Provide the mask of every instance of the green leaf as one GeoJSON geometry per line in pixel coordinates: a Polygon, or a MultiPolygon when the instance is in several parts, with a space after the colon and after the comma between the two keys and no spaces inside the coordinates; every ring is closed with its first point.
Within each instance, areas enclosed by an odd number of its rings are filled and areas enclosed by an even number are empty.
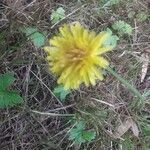
{"type": "Polygon", "coordinates": [[[43,46],[45,41],[45,37],[42,33],[36,32],[35,33],[30,36],[30,37],[33,42],[35,46],[39,47],[43,46]]]}
{"type": "Polygon", "coordinates": [[[13,106],[22,102],[22,98],[20,96],[18,92],[12,91],[0,91],[0,108],[5,108],[9,106],[13,106]]]}
{"type": "Polygon", "coordinates": [[[65,17],[65,10],[61,7],[60,7],[55,11],[54,9],[51,14],[51,18],[52,24],[55,24],[56,23],[61,19],[65,17]]]}
{"type": "Polygon", "coordinates": [[[70,140],[73,140],[79,137],[80,135],[81,137],[80,133],[81,135],[81,131],[76,128],[75,129],[71,129],[69,137],[70,140]]]}
{"type": "Polygon", "coordinates": [[[5,89],[12,84],[15,80],[15,79],[13,75],[14,74],[9,72],[1,75],[0,76],[0,90],[4,90],[5,89]]]}
{"type": "Polygon", "coordinates": [[[136,16],[136,17],[139,22],[143,22],[149,17],[144,13],[146,12],[141,12],[143,11],[139,12],[136,16]]]}
{"type": "Polygon", "coordinates": [[[118,33],[122,35],[125,34],[131,35],[132,34],[132,30],[133,28],[127,23],[123,21],[119,20],[120,21],[116,21],[112,26],[113,29],[118,31],[118,33]]]}
{"type": "Polygon", "coordinates": [[[69,137],[69,139],[74,141],[75,143],[80,144],[85,142],[85,140],[82,136],[82,131],[80,131],[76,129],[72,129],[70,132],[69,137]]]}
{"type": "Polygon", "coordinates": [[[22,28],[21,31],[26,34],[27,37],[33,42],[35,46],[39,48],[40,47],[44,45],[45,41],[45,35],[44,34],[39,32],[37,28],[31,27],[25,27],[27,28],[22,28]]]}
{"type": "Polygon", "coordinates": [[[65,90],[63,86],[62,85],[58,85],[58,86],[54,88],[53,93],[54,93],[56,97],[61,98],[59,99],[63,101],[67,98],[66,97],[70,92],[70,90],[65,90]]]}
{"type": "Polygon", "coordinates": [[[12,73],[6,73],[1,75],[0,76],[0,108],[5,108],[10,106],[14,106],[15,105],[23,102],[23,101],[18,92],[13,90],[9,90],[9,86],[15,81],[15,78],[14,78],[12,73]]]}
{"type": "Polygon", "coordinates": [[[107,28],[106,32],[109,33],[109,37],[107,38],[103,44],[105,46],[111,46],[115,47],[117,44],[118,39],[119,41],[119,37],[115,35],[112,35],[112,31],[108,28],[107,28]]]}
{"type": "Polygon", "coordinates": [[[76,127],[78,130],[82,130],[85,129],[85,122],[83,121],[79,121],[76,126],[76,127]]]}
{"type": "Polygon", "coordinates": [[[85,122],[83,121],[79,121],[79,123],[78,121],[73,129],[72,128],[69,134],[69,138],[70,140],[74,140],[76,143],[80,143],[84,142],[84,139],[82,137],[82,131],[84,130],[85,126],[85,122]]]}
{"type": "Polygon", "coordinates": [[[84,140],[89,141],[89,142],[93,140],[95,138],[96,134],[96,132],[94,131],[84,131],[82,134],[84,140]]]}
{"type": "Polygon", "coordinates": [[[89,142],[95,138],[96,134],[96,132],[92,130],[85,130],[86,126],[85,127],[86,123],[83,121],[79,121],[73,129],[71,129],[71,131],[69,133],[69,139],[74,141],[75,143],[80,144],[85,142],[89,142]]]}

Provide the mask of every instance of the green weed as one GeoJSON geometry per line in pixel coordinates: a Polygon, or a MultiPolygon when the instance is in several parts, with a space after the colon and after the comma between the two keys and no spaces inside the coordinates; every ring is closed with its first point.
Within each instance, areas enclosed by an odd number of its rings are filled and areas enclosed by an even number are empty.
{"type": "Polygon", "coordinates": [[[20,96],[18,91],[15,90],[11,90],[10,87],[13,83],[15,80],[15,78],[14,78],[12,73],[4,73],[6,74],[1,74],[0,77],[0,108],[5,108],[13,106],[19,104],[23,102],[23,100],[20,96]]]}

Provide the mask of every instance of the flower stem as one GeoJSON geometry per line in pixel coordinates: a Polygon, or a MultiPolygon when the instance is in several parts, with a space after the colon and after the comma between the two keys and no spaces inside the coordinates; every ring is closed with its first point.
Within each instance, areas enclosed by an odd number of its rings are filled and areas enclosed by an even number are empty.
{"type": "Polygon", "coordinates": [[[111,73],[115,78],[116,76],[117,81],[118,80],[125,86],[133,93],[134,93],[136,97],[137,97],[141,100],[142,100],[143,102],[144,98],[141,94],[134,86],[129,83],[123,78],[119,75],[110,67],[106,68],[107,70],[107,72],[108,70],[110,74],[111,73]]]}

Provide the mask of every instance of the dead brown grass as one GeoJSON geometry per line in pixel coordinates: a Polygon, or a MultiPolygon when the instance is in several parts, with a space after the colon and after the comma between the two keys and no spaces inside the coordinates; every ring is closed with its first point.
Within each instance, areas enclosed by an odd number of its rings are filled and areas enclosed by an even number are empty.
{"type": "MultiPolygon", "coordinates": [[[[130,102],[134,100],[132,94],[115,79],[108,74],[104,82],[97,82],[96,86],[87,88],[83,86],[78,90],[72,92],[64,103],[60,102],[52,93],[52,89],[56,86],[56,79],[52,74],[48,72],[46,63],[43,59],[45,55],[43,51],[33,46],[33,44],[29,41],[26,42],[18,30],[19,27],[24,26],[36,26],[42,31],[48,31],[48,37],[54,34],[58,27],[62,25],[65,22],[70,22],[79,21],[87,27],[96,31],[101,31],[106,27],[110,27],[113,22],[120,19],[126,20],[129,23],[134,27],[134,34],[131,40],[123,36],[116,48],[116,50],[108,55],[111,63],[116,68],[117,72],[127,79],[139,89],[140,89],[142,93],[145,88],[150,88],[149,75],[149,68],[144,83],[140,83],[141,61],[139,61],[142,53],[146,53],[150,54],[149,47],[150,43],[149,30],[149,24],[148,20],[143,23],[139,22],[135,19],[130,19],[127,17],[129,9],[125,8],[126,2],[124,3],[106,10],[99,9],[99,1],[85,1],[81,2],[65,0],[14,0],[4,0],[4,9],[1,16],[0,23],[0,31],[5,33],[7,41],[1,48],[3,47],[2,53],[6,53],[0,61],[0,74],[8,70],[15,72],[15,75],[17,79],[15,86],[20,92],[23,97],[25,102],[23,106],[0,110],[0,149],[5,150],[45,150],[62,149],[66,150],[77,149],[107,150],[112,149],[120,149],[119,144],[119,140],[114,139],[111,134],[120,122],[129,117],[133,117],[137,122],[138,114],[145,114],[149,113],[149,102],[147,101],[146,106],[139,111],[130,109],[130,102]],[[72,142],[68,140],[68,131],[71,127],[68,118],[56,116],[39,115],[32,112],[32,110],[37,110],[41,112],[46,112],[68,114],[76,113],[77,118],[83,118],[89,122],[89,128],[94,127],[98,133],[97,137],[92,143],[79,146],[78,145],[72,146],[72,142]],[[50,21],[50,12],[61,5],[66,11],[66,18],[59,22],[53,26],[50,21]],[[104,118],[99,115],[102,111],[107,112],[108,116],[104,118]],[[15,43],[22,43],[17,48],[11,49],[15,43]]],[[[137,1],[139,0],[130,3],[130,9],[136,11],[143,10],[148,14],[149,8],[149,1],[137,1]]],[[[133,136],[131,140],[136,141],[135,149],[140,150],[142,146],[142,139],[138,139],[133,136]]]]}

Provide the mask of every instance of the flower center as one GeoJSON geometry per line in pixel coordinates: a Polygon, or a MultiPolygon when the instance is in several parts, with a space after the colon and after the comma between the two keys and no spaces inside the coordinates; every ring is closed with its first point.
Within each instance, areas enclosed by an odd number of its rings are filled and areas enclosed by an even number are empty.
{"type": "Polygon", "coordinates": [[[69,51],[66,56],[68,56],[66,57],[72,61],[75,61],[82,60],[86,54],[87,53],[83,50],[79,49],[74,49],[70,51],[69,51]]]}

